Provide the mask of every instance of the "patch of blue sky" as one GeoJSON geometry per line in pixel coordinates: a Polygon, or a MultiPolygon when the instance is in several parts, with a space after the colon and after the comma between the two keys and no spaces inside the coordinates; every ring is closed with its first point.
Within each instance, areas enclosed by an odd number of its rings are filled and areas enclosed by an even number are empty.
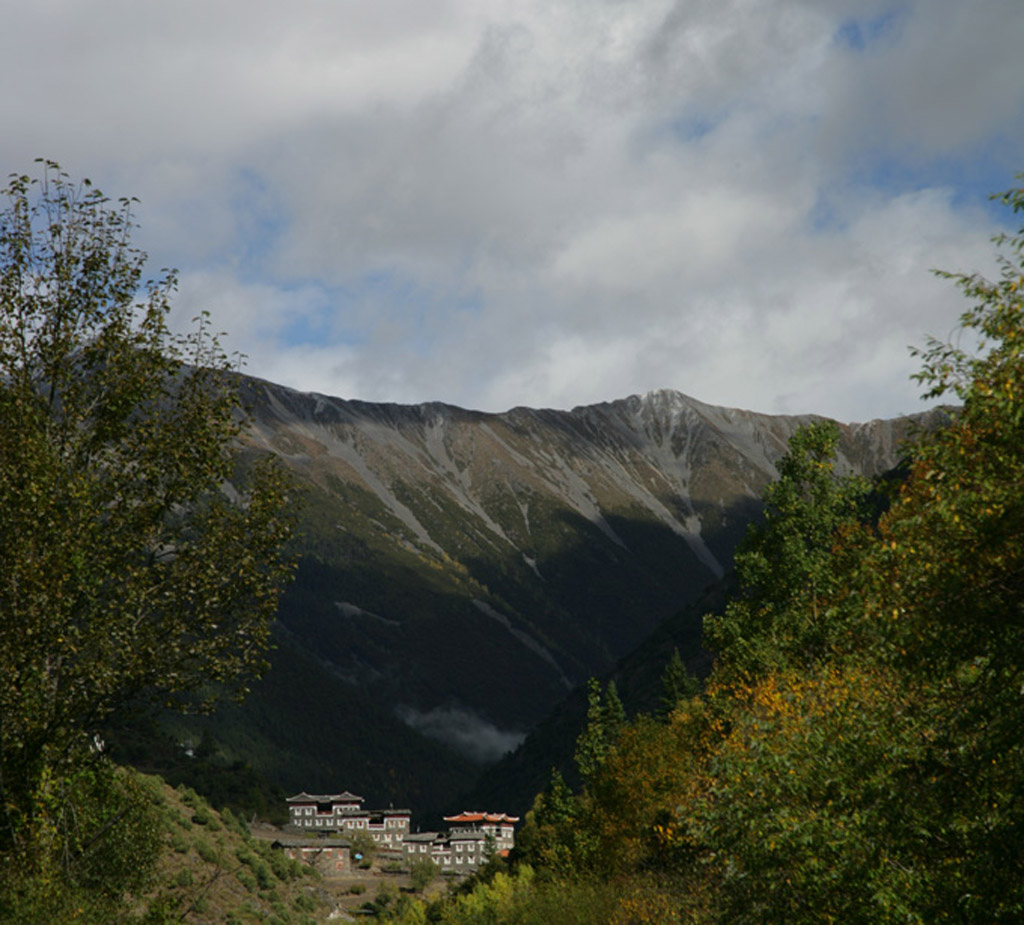
{"type": "Polygon", "coordinates": [[[392,269],[381,269],[365,273],[351,286],[350,295],[352,299],[373,312],[387,318],[398,318],[411,328],[422,329],[430,318],[435,301],[433,293],[408,274],[392,269]]]}
{"type": "Polygon", "coordinates": [[[358,286],[332,286],[315,279],[292,280],[273,284],[273,288],[288,297],[287,303],[292,307],[286,318],[279,314],[273,315],[273,336],[282,346],[291,347],[311,346],[320,347],[335,344],[360,347],[369,341],[357,307],[360,301],[358,286]]]}
{"type": "Polygon", "coordinates": [[[399,306],[404,314],[425,323],[443,315],[454,313],[479,312],[482,308],[482,300],[478,292],[461,290],[457,284],[468,264],[464,267],[457,267],[453,277],[452,288],[441,291],[426,286],[410,275],[396,270],[378,270],[362,275],[355,288],[366,296],[373,296],[390,305],[399,306]]]}
{"type": "Polygon", "coordinates": [[[695,113],[691,112],[681,114],[669,122],[667,128],[674,139],[685,143],[699,141],[711,133],[722,119],[715,119],[706,113],[695,113]]]}
{"type": "Polygon", "coordinates": [[[685,104],[666,117],[646,125],[634,138],[635,154],[642,159],[652,151],[668,146],[677,146],[699,143],[713,133],[724,120],[726,115],[726,111],[716,111],[704,106],[685,104]]]}
{"type": "Polygon", "coordinates": [[[817,234],[841,232],[846,227],[851,216],[843,204],[865,194],[894,198],[931,189],[947,190],[953,209],[981,210],[991,217],[994,228],[1007,222],[1007,209],[992,198],[1016,184],[1015,176],[1024,166],[1011,163],[1004,140],[992,139],[961,156],[941,155],[923,155],[919,152],[864,152],[856,165],[839,182],[821,190],[806,217],[807,230],[817,234]]]}
{"type": "Polygon", "coordinates": [[[485,306],[485,300],[479,292],[459,295],[453,298],[451,304],[454,312],[460,315],[467,315],[478,316],[483,313],[485,306]]]}
{"type": "Polygon", "coordinates": [[[355,329],[341,332],[336,330],[333,312],[325,308],[318,308],[297,315],[293,314],[277,333],[277,339],[284,346],[290,347],[305,346],[320,346],[341,341],[347,344],[358,345],[360,334],[355,329]]]}
{"type": "Polygon", "coordinates": [[[833,191],[823,191],[817,197],[807,216],[807,224],[812,232],[819,234],[824,234],[842,231],[848,223],[837,203],[833,191]]]}
{"type": "Polygon", "coordinates": [[[1004,146],[999,139],[994,139],[961,156],[935,156],[928,158],[913,156],[905,158],[881,157],[866,162],[851,178],[852,182],[868,186],[877,191],[893,196],[934,188],[942,188],[950,191],[954,208],[981,208],[1000,218],[1005,218],[1005,208],[990,199],[995,194],[1000,194],[1014,184],[1014,172],[1024,168],[1024,164],[1012,166],[1007,159],[1004,146]]]}
{"type": "Polygon", "coordinates": [[[862,53],[882,43],[889,44],[899,39],[900,32],[907,14],[907,7],[905,3],[900,3],[878,15],[867,18],[850,18],[843,21],[834,33],[834,40],[836,44],[853,52],[862,53]]]}
{"type": "Polygon", "coordinates": [[[395,269],[368,271],[344,286],[326,286],[313,279],[287,285],[288,291],[301,294],[305,300],[300,313],[296,313],[278,329],[277,336],[281,343],[289,347],[343,343],[348,346],[366,346],[378,335],[399,339],[405,349],[416,355],[429,356],[436,343],[459,317],[480,312],[484,304],[478,294],[454,291],[435,291],[407,274],[395,269]]]}
{"type": "Polygon", "coordinates": [[[289,225],[287,211],[282,202],[272,191],[268,183],[253,169],[244,167],[237,170],[234,177],[230,205],[238,226],[238,241],[239,249],[235,256],[240,260],[243,266],[251,268],[259,265],[265,256],[273,250],[289,225]]]}

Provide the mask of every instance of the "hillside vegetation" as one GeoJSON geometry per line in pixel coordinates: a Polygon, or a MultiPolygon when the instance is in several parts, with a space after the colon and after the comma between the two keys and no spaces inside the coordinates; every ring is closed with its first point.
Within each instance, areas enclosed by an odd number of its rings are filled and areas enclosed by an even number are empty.
{"type": "MultiPolygon", "coordinates": [[[[429,909],[431,922],[1019,922],[1024,916],[1024,742],[1024,495],[1024,231],[1003,244],[999,277],[952,276],[973,304],[963,315],[960,342],[979,345],[977,354],[937,341],[924,348],[919,379],[931,397],[951,396],[960,404],[947,427],[921,436],[912,449],[908,473],[881,507],[865,481],[834,472],[837,431],[826,423],[814,423],[793,436],[777,482],[765,492],[765,522],[752,531],[736,557],[739,591],[704,628],[717,660],[701,695],[680,697],[668,714],[626,720],[615,686],[591,685],[587,720],[575,747],[581,785],[574,793],[557,774],[538,797],[517,842],[518,864],[429,909]]],[[[1024,212],[1024,188],[1002,197],[1016,213],[1024,212]]],[[[425,921],[423,908],[392,917],[398,922],[425,921]]],[[[669,672],[665,691],[679,687],[669,672]]]]}
{"type": "MultiPolygon", "coordinates": [[[[41,878],[6,884],[0,902],[0,921],[14,923],[144,923],[150,925],[275,922],[302,925],[325,920],[334,905],[312,867],[287,859],[267,841],[252,838],[244,821],[229,810],[218,812],[188,787],[171,788],[158,778],[114,768],[113,774],[133,795],[131,829],[118,837],[116,846],[106,846],[97,866],[79,865],[72,887],[41,878]],[[107,889],[114,882],[131,887],[125,892],[107,889]]],[[[122,823],[116,804],[105,807],[111,817],[122,823]]],[[[104,773],[100,758],[95,773],[104,773]]]]}

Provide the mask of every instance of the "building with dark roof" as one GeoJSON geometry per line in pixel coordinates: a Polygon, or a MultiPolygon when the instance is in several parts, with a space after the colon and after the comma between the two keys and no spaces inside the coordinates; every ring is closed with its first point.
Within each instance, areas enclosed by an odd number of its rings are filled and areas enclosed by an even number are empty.
{"type": "Polygon", "coordinates": [[[364,797],[346,791],[338,794],[311,794],[303,792],[287,799],[290,824],[306,832],[325,834],[340,832],[350,837],[364,831],[380,846],[400,848],[410,829],[411,811],[407,809],[392,809],[368,810],[363,808],[364,797]]]}

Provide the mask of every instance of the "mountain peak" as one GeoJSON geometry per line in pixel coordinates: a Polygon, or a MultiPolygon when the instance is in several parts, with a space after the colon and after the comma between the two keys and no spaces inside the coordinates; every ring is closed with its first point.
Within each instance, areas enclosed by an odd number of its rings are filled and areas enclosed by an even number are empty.
{"type": "MultiPolygon", "coordinates": [[[[711,406],[668,388],[566,411],[518,409],[495,415],[436,402],[400,405],[310,395],[251,380],[243,385],[250,410],[249,453],[275,453],[292,472],[302,505],[297,578],[282,600],[278,628],[296,658],[317,664],[332,679],[391,711],[414,732],[440,740],[470,756],[497,755],[538,723],[574,684],[603,673],[726,571],[793,432],[811,417],[773,416],[711,406]]],[[[895,464],[909,420],[844,427],[840,449],[844,468],[873,475],[895,464]]],[[[332,737],[330,765],[338,765],[350,745],[338,729],[332,737]]],[[[347,782],[366,789],[384,772],[347,782]]],[[[280,761],[286,766],[290,746],[282,740],[280,761]]],[[[293,790],[310,786],[306,780],[288,781],[293,790]]]]}

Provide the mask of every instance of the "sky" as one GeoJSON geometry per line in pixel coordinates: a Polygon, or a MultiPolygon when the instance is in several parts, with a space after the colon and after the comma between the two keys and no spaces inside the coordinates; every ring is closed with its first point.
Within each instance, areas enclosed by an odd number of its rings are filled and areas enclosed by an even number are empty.
{"type": "Polygon", "coordinates": [[[35,157],[55,159],[74,177],[89,177],[110,196],[138,196],[136,241],[149,252],[151,272],[173,265],[181,274],[171,323],[182,329],[204,308],[251,374],[306,391],[371,401],[444,402],[491,412],[518,406],[570,408],[667,387],[712,404],[770,413],[819,413],[854,422],[921,410],[911,346],[951,337],[968,302],[931,269],[994,272],[992,234],[1012,226],[1013,216],[988,201],[1024,168],[1024,3],[1018,0],[337,0],[0,0],[0,174],[33,173],[35,157]]]}

